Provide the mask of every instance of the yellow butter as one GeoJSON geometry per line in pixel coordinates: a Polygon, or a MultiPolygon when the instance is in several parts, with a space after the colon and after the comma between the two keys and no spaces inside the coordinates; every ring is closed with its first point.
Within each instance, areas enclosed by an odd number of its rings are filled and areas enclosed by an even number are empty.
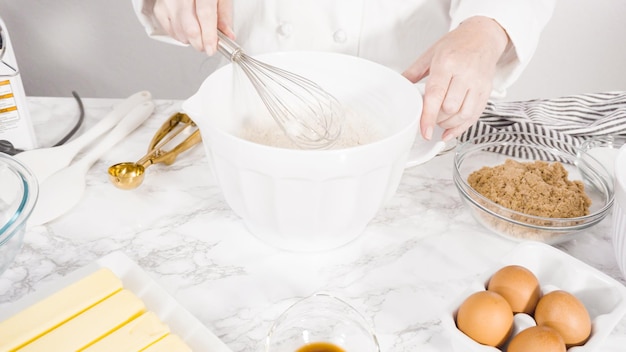
{"type": "Polygon", "coordinates": [[[192,352],[191,348],[178,336],[174,334],[169,334],[163,338],[147,348],[140,352],[192,352]]]}
{"type": "Polygon", "coordinates": [[[168,326],[161,321],[155,313],[151,312],[147,312],[130,322],[83,350],[83,352],[136,352],[141,350],[168,334],[169,330],[168,326]]]}
{"type": "Polygon", "coordinates": [[[103,268],[60,290],[48,297],[34,304],[4,321],[0,322],[0,351],[12,351],[56,327],[122,289],[122,282],[110,269],[103,268]]]}
{"type": "Polygon", "coordinates": [[[143,313],[146,308],[143,302],[130,291],[123,289],[51,331],[21,348],[18,352],[64,352],[81,350],[125,324],[143,313]]]}

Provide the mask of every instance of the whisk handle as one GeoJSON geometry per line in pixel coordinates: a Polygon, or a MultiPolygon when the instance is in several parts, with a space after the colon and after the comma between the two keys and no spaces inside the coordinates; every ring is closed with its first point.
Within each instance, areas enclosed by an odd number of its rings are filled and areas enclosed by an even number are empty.
{"type": "Polygon", "coordinates": [[[218,29],[218,38],[219,38],[217,47],[218,51],[231,61],[236,62],[238,57],[243,50],[237,43],[228,37],[222,32],[218,29]]]}

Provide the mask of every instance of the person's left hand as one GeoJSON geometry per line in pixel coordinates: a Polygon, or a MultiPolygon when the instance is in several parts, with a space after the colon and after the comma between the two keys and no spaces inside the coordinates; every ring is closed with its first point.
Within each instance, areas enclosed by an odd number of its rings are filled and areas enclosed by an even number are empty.
{"type": "Polygon", "coordinates": [[[495,21],[489,18],[477,16],[467,19],[456,28],[442,37],[403,72],[404,76],[414,83],[428,76],[423,99],[423,109],[420,124],[422,135],[425,139],[431,139],[436,123],[445,130],[442,137],[444,141],[457,137],[470,127],[480,116],[491,93],[497,63],[508,43],[508,36],[502,27],[495,21]]]}

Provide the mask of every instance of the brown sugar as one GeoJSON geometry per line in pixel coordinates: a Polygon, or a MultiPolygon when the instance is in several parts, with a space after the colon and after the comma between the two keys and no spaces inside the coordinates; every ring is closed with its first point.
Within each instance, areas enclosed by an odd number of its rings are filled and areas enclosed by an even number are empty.
{"type": "Polygon", "coordinates": [[[591,200],[584,191],[584,184],[580,181],[569,181],[568,172],[560,162],[551,163],[542,161],[528,162],[519,162],[508,158],[503,164],[493,167],[484,167],[470,174],[468,178],[469,185],[482,195],[501,206],[529,215],[554,218],[570,218],[588,215],[591,200]]]}

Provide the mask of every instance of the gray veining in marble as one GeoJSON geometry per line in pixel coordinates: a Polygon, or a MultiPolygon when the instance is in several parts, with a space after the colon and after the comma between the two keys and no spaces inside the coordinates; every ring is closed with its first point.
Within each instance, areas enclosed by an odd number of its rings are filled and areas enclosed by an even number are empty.
{"type": "MultiPolygon", "coordinates": [[[[329,291],[352,303],[373,322],[384,352],[453,351],[449,341],[443,333],[440,318],[448,304],[478,275],[491,268],[515,243],[491,235],[476,222],[462,204],[452,181],[452,154],[437,157],[426,164],[406,170],[397,193],[379,213],[360,237],[342,248],[321,253],[291,253],[272,248],[251,235],[237,216],[229,209],[212,177],[203,149],[198,147],[180,156],[172,167],[159,164],[149,167],[144,184],[134,191],[121,191],[108,183],[106,168],[120,161],[135,161],[143,155],[153,134],[166,119],[180,108],[181,101],[158,100],[156,112],[148,121],[94,165],[87,176],[87,188],[81,203],[68,214],[48,224],[28,229],[22,250],[11,267],[0,278],[0,309],[36,290],[41,283],[54,280],[114,251],[122,251],[131,258],[234,351],[262,351],[265,336],[273,320],[294,301],[316,291],[329,291]]],[[[580,239],[557,247],[625,284],[615,260],[609,234],[610,216],[580,239]]],[[[46,98],[30,97],[29,101],[40,145],[48,145],[59,139],[78,115],[73,98],[46,98]]],[[[104,115],[117,100],[85,99],[86,128],[104,115]]],[[[626,319],[622,319],[606,342],[604,351],[622,351],[626,343],[626,319]]]]}

